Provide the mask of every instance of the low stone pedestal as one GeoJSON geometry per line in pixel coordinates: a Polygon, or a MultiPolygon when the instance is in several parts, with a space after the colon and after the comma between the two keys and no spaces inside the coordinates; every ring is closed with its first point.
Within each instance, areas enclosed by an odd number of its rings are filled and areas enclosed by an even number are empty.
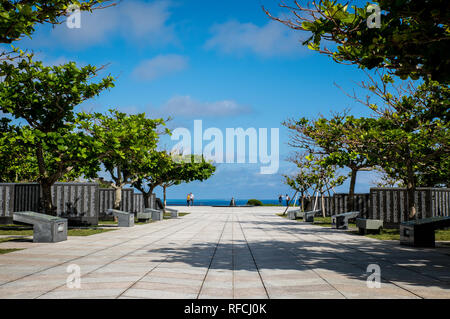
{"type": "Polygon", "coordinates": [[[400,228],[400,244],[418,247],[435,247],[435,230],[450,227],[450,217],[434,217],[430,218],[415,220],[401,223],[400,228]]]}
{"type": "Polygon", "coordinates": [[[137,218],[139,222],[148,222],[152,217],[152,216],[151,212],[141,212],[137,213],[137,218]]]}
{"type": "Polygon", "coordinates": [[[348,226],[349,220],[357,218],[360,214],[360,212],[356,211],[354,212],[349,212],[336,215],[332,216],[332,228],[341,229],[348,229],[348,226]]]}
{"type": "Polygon", "coordinates": [[[310,211],[304,212],[303,222],[309,222],[313,223],[314,221],[314,217],[316,214],[321,212],[321,210],[317,210],[313,211],[310,211]]]}
{"type": "Polygon", "coordinates": [[[163,216],[164,214],[162,210],[157,210],[149,208],[146,208],[144,212],[147,213],[151,213],[151,217],[153,221],[161,221],[163,220],[163,216]]]}
{"type": "Polygon", "coordinates": [[[118,227],[133,227],[134,225],[134,214],[132,213],[121,211],[120,210],[108,209],[108,213],[118,218],[118,227]]]}
{"type": "Polygon", "coordinates": [[[356,221],[356,225],[358,228],[360,234],[363,235],[370,233],[374,233],[379,234],[383,228],[383,221],[381,220],[369,219],[357,218],[356,221]]]}
{"type": "Polygon", "coordinates": [[[303,218],[304,216],[304,212],[300,212],[302,211],[299,209],[295,210],[288,211],[288,219],[293,220],[294,220],[298,218],[303,218]]]}
{"type": "Polygon", "coordinates": [[[179,216],[178,210],[173,209],[169,208],[166,207],[165,210],[171,214],[171,218],[178,218],[179,216]]]}
{"type": "Polygon", "coordinates": [[[38,243],[54,243],[67,240],[67,229],[68,223],[67,219],[62,218],[54,216],[47,215],[34,212],[13,212],[13,220],[15,221],[33,225],[33,242],[38,243]]]}

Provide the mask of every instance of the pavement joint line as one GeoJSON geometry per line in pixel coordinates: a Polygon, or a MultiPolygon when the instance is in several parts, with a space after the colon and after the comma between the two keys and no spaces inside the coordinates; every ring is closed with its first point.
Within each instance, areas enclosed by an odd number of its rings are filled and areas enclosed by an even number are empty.
{"type": "MultiPolygon", "coordinates": [[[[1,287],[8,284],[28,277],[51,269],[54,268],[64,265],[64,264],[72,262],[78,259],[87,257],[91,255],[99,252],[102,251],[122,245],[131,241],[134,240],[141,238],[141,236],[137,236],[118,244],[109,246],[105,248],[105,247],[87,254],[82,256],[79,256],[49,267],[37,271],[15,279],[7,282],[1,283],[0,286],[1,287]]],[[[150,233],[152,234],[165,230],[171,227],[172,226],[167,226],[165,227],[152,232],[150,233]]]]}
{"type": "Polygon", "coordinates": [[[266,294],[268,299],[271,299],[266,286],[263,279],[258,266],[256,260],[249,244],[246,236],[241,223],[239,217],[237,217],[238,222],[243,235],[245,241],[248,249],[250,253],[254,263],[260,279],[266,294]]]}
{"type": "MultiPolygon", "coordinates": [[[[380,259],[384,262],[390,264],[394,267],[401,268],[415,273],[421,276],[429,278],[436,282],[441,284],[443,282],[448,285],[447,281],[439,279],[430,275],[424,274],[420,272],[403,265],[398,265],[388,258],[375,256],[369,252],[353,247],[344,243],[339,244],[350,249],[355,250],[360,253],[368,255],[373,258],[380,259]]],[[[382,276],[380,277],[396,286],[413,294],[420,298],[425,298],[413,292],[406,288],[402,287],[398,284],[382,276]]],[[[320,238],[335,245],[337,244],[324,236],[314,234],[312,235],[320,238]]],[[[345,261],[348,262],[348,260],[337,255],[333,253],[332,254],[345,261]]],[[[350,261],[349,263],[361,269],[361,267],[354,264],[350,261]]],[[[289,233],[295,236],[295,232],[291,232],[289,233]]]]}
{"type": "MultiPolygon", "coordinates": [[[[404,290],[411,294],[416,296],[422,299],[424,299],[425,298],[401,286],[395,282],[392,281],[383,276],[380,276],[381,278],[399,288],[400,289],[404,290]]],[[[355,267],[360,269],[364,271],[366,271],[367,270],[357,264],[353,263],[350,259],[346,259],[335,253],[331,252],[329,252],[329,253],[338,258],[350,264],[355,267]]],[[[355,250],[361,253],[367,254],[371,257],[377,257],[370,254],[352,247],[341,243],[338,244],[341,245],[347,248],[355,250]]],[[[336,242],[334,242],[330,240],[325,237],[318,235],[312,235],[310,236],[315,236],[324,240],[330,243],[334,246],[337,246],[336,242]]],[[[291,235],[299,239],[302,239],[296,234],[291,232],[290,235],[291,235]]],[[[391,262],[390,263],[395,267],[400,267],[391,262]]],[[[301,256],[295,255],[298,259],[301,256]]],[[[389,260],[385,259],[385,260],[389,262],[389,260]]],[[[307,267],[309,268],[308,264],[307,267]]]]}
{"type": "Polygon", "coordinates": [[[232,294],[234,300],[235,298],[235,269],[234,242],[234,214],[232,214],[232,219],[231,236],[231,240],[232,258],[232,294]]]}
{"type": "MultiPolygon", "coordinates": [[[[151,273],[158,267],[172,256],[173,255],[168,255],[165,259],[152,268],[151,270],[147,272],[123,291],[120,295],[115,298],[119,298],[129,290],[145,277],[151,273]]],[[[216,222],[212,220],[211,222],[205,223],[206,225],[199,230],[190,238],[181,244],[177,245],[180,246],[180,247],[188,243],[193,240],[196,236],[213,223],[216,222]]]]}
{"type": "MultiPolygon", "coordinates": [[[[133,253],[138,250],[142,249],[157,242],[170,236],[187,228],[196,223],[196,221],[193,221],[192,223],[167,235],[156,240],[150,243],[146,243],[146,244],[123,255],[105,264],[101,265],[101,266],[90,271],[82,275],[81,278],[107,266],[120,259],[133,253]]],[[[35,299],[39,298],[49,293],[54,291],[59,288],[65,286],[65,284],[62,284],[34,298],[35,299]]],[[[83,258],[87,256],[89,255],[85,256],[81,257],[78,258],[83,258]]],[[[137,239],[136,237],[132,240],[137,239]]],[[[60,264],[63,265],[64,263],[60,264]]]]}
{"type": "MultiPolygon", "coordinates": [[[[305,263],[300,259],[299,259],[298,255],[296,255],[290,250],[292,249],[287,249],[288,252],[293,256],[294,256],[297,261],[302,264],[307,268],[313,272],[320,278],[330,286],[334,289],[341,295],[346,299],[348,299],[343,293],[327,280],[322,276],[318,273],[311,267],[305,263]]],[[[268,234],[268,232],[258,225],[256,225],[257,228],[261,230],[273,239],[275,238],[272,235],[268,234]]],[[[254,214],[253,215],[253,216],[258,218],[259,220],[259,217],[254,214]]],[[[255,224],[255,222],[252,222],[252,224],[255,224]]]]}
{"type": "Polygon", "coordinates": [[[225,222],[215,248],[211,257],[211,259],[207,270],[204,277],[196,299],[199,299],[200,295],[207,277],[212,264],[218,247],[223,236],[224,231],[230,217],[230,215],[229,213],[225,222]]]}
{"type": "MultiPolygon", "coordinates": [[[[406,291],[422,299],[424,299],[425,298],[420,295],[419,295],[408,289],[403,287],[395,282],[381,275],[380,277],[386,281],[401,289],[406,291]]],[[[391,264],[392,266],[406,269],[406,270],[414,272],[426,277],[430,278],[434,280],[434,278],[433,277],[424,275],[419,272],[414,271],[402,266],[397,265],[387,259],[384,259],[386,262],[391,264]]],[[[331,252],[331,254],[332,254],[338,258],[362,270],[366,270],[365,269],[349,260],[342,257],[337,254],[331,252]]],[[[356,251],[369,255],[370,257],[374,257],[374,256],[370,254],[352,247],[344,244],[342,244],[344,247],[356,250],[356,251]]],[[[332,241],[321,236],[317,235],[314,235],[329,242],[330,242],[335,245],[332,241]]]]}
{"type": "MultiPolygon", "coordinates": [[[[82,256],[80,256],[73,258],[52,266],[45,268],[15,279],[2,283],[0,283],[0,287],[28,277],[51,269],[54,268],[61,266],[67,263],[69,263],[81,258],[87,257],[96,253],[125,244],[133,240],[141,238],[141,236],[137,236],[120,243],[102,248],[82,256]]],[[[161,229],[157,229],[156,231],[151,232],[151,234],[157,233],[161,231],[163,231],[171,227],[173,227],[169,225],[161,229]]],[[[182,219],[178,219],[179,222],[182,219]]]]}

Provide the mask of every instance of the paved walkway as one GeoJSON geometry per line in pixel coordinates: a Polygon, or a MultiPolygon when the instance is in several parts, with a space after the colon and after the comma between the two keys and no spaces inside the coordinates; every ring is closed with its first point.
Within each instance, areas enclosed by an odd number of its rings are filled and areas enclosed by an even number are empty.
{"type": "Polygon", "coordinates": [[[147,224],[86,237],[72,237],[67,241],[54,244],[30,244],[30,248],[0,256],[0,298],[450,298],[450,250],[445,248],[433,249],[414,249],[401,246],[396,242],[384,242],[335,230],[284,219],[275,215],[280,210],[272,207],[250,208],[239,208],[183,207],[180,211],[190,211],[189,215],[176,219],[147,224]],[[377,264],[381,267],[382,288],[367,288],[368,264],[377,264]],[[81,288],[67,288],[67,266],[75,264],[81,268],[81,288]]]}

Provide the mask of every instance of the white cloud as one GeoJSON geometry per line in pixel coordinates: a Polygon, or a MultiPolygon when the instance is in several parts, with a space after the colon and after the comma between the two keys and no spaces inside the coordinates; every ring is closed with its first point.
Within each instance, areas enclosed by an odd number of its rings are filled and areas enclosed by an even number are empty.
{"type": "Polygon", "coordinates": [[[92,13],[86,12],[81,12],[81,28],[69,29],[65,23],[58,25],[48,34],[41,34],[36,39],[39,43],[50,46],[59,45],[63,45],[72,49],[81,49],[89,46],[107,43],[113,37],[119,35],[124,38],[129,38],[133,40],[139,40],[141,44],[165,44],[177,41],[174,32],[173,27],[167,23],[170,16],[170,1],[157,1],[149,3],[142,1],[124,2],[119,3],[113,7],[93,11],[92,13]]]}
{"type": "Polygon", "coordinates": [[[189,96],[177,96],[172,98],[161,107],[159,111],[163,114],[174,116],[179,116],[192,118],[197,117],[231,116],[249,113],[251,112],[251,108],[239,104],[232,100],[226,100],[211,102],[204,102],[196,100],[189,96]]]}
{"type": "Polygon", "coordinates": [[[306,51],[302,47],[298,33],[293,31],[280,23],[274,21],[270,21],[262,26],[258,26],[252,23],[243,23],[234,20],[223,23],[214,25],[211,29],[212,37],[205,43],[205,48],[210,49],[215,49],[223,53],[230,54],[240,54],[250,52],[265,57],[292,55],[298,53],[306,51]]]}
{"type": "Polygon", "coordinates": [[[188,65],[188,59],[184,56],[173,54],[167,55],[160,55],[148,60],[143,61],[134,69],[133,74],[135,77],[144,80],[152,80],[166,75],[184,70],[188,65]]]}

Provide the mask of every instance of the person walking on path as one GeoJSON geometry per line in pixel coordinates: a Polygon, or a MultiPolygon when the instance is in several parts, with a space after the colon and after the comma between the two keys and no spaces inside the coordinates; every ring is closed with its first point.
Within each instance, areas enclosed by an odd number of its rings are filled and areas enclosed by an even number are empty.
{"type": "Polygon", "coordinates": [[[280,194],[278,198],[280,206],[281,204],[282,206],[282,202],[283,196],[280,194]]]}
{"type": "Polygon", "coordinates": [[[190,206],[190,202],[191,198],[190,200],[190,194],[187,194],[187,206],[190,206]]]}
{"type": "Polygon", "coordinates": [[[190,196],[191,207],[192,206],[194,206],[194,195],[191,191],[190,196]]]}
{"type": "Polygon", "coordinates": [[[288,208],[290,199],[287,193],[285,197],[286,203],[286,205],[288,208]]]}

